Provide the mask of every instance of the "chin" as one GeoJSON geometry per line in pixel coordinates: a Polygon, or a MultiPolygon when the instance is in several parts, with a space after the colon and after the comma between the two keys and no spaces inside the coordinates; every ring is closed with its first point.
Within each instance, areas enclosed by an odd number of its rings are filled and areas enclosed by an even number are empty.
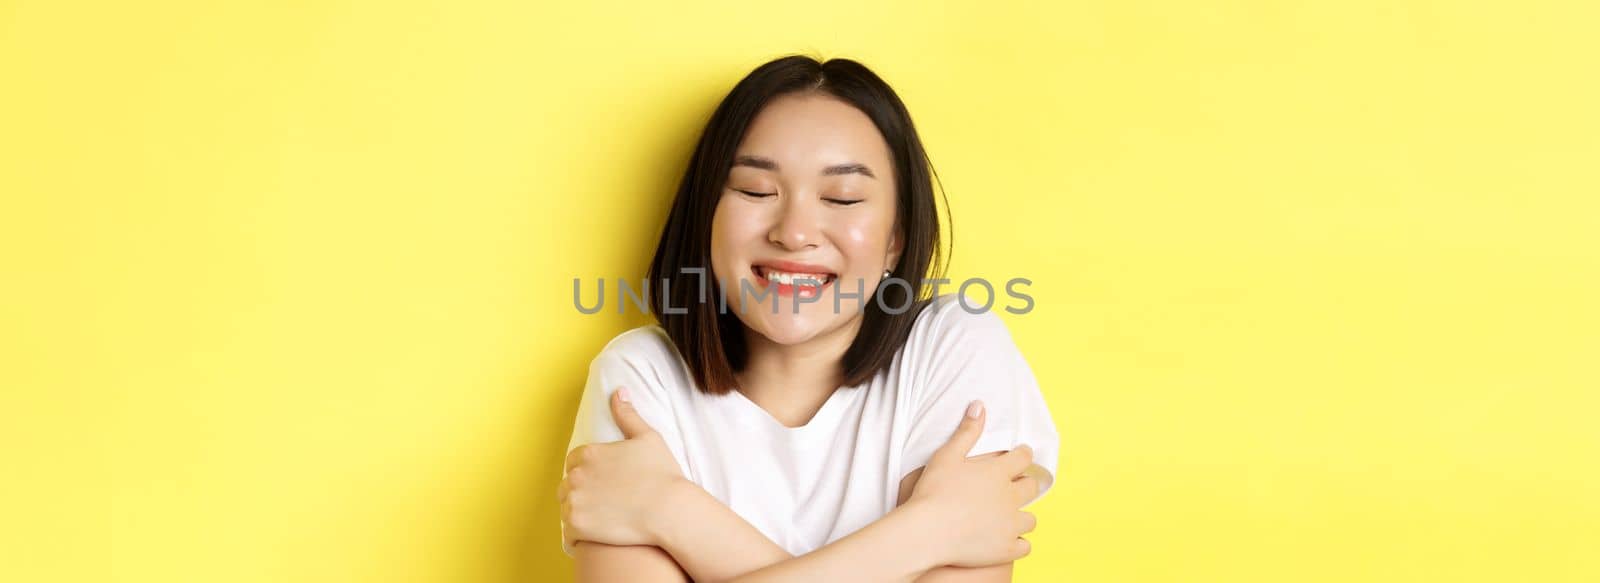
{"type": "MultiPolygon", "coordinates": [[[[770,307],[766,307],[761,314],[747,314],[754,325],[750,327],[774,343],[782,345],[792,345],[804,343],[821,335],[833,324],[824,314],[807,313],[810,306],[805,306],[799,315],[783,311],[778,314],[770,314],[770,307]]],[[[792,311],[792,307],[781,306],[779,310],[788,309],[792,311]]]]}

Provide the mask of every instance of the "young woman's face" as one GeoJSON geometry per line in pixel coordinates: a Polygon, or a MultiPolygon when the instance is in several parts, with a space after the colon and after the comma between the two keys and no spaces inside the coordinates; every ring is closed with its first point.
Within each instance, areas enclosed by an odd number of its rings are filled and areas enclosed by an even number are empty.
{"type": "Polygon", "coordinates": [[[866,114],[837,98],[821,94],[796,94],[773,99],[754,119],[740,146],[713,218],[711,256],[714,277],[724,285],[729,308],[748,328],[779,344],[798,344],[851,324],[899,256],[900,239],[895,232],[896,192],[888,145],[866,114]],[[834,294],[841,293],[836,311],[834,294]],[[810,277],[822,286],[803,280],[810,277]]]}

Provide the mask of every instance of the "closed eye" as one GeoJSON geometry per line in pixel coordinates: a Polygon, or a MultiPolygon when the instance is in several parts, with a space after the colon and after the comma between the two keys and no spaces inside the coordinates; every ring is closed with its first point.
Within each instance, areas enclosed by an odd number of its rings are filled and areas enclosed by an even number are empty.
{"type": "Polygon", "coordinates": [[[863,199],[847,199],[825,198],[824,201],[844,206],[848,206],[863,202],[863,199]]]}
{"type": "Polygon", "coordinates": [[[744,190],[738,189],[733,189],[738,192],[757,198],[764,198],[776,195],[778,193],[763,193],[744,190]]]}

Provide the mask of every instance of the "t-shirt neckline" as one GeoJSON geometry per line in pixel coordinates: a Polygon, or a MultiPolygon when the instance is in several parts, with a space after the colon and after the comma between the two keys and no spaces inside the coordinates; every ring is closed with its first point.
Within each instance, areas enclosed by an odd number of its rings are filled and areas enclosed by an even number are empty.
{"type": "Polygon", "coordinates": [[[729,398],[737,402],[735,406],[747,410],[749,414],[739,416],[743,418],[755,418],[750,420],[778,432],[794,435],[804,434],[820,430],[816,428],[834,425],[841,411],[854,396],[840,393],[857,393],[863,388],[841,386],[834,390],[809,420],[800,426],[792,427],[785,425],[765,409],[737,389],[730,390],[729,398]]]}

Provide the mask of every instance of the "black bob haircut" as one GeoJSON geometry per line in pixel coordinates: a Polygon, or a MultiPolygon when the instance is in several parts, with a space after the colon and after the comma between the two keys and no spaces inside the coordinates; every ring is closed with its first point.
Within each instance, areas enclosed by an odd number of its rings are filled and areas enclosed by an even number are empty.
{"type": "Polygon", "coordinates": [[[783,95],[817,93],[840,99],[865,113],[883,136],[890,151],[896,190],[896,216],[893,228],[901,235],[902,252],[890,275],[911,285],[880,285],[876,299],[863,301],[863,325],[842,359],[844,386],[859,386],[887,367],[908,337],[915,319],[931,300],[923,293],[925,277],[943,275],[944,263],[940,253],[940,227],[933,186],[937,179],[906,107],[890,86],[863,64],[847,59],[818,60],[809,56],[793,55],[772,60],[754,69],[735,86],[714,111],[700,137],[680,183],[648,273],[648,281],[663,284],[662,293],[649,294],[653,314],[686,362],[694,382],[704,393],[722,395],[737,387],[735,372],[744,368],[748,354],[740,321],[732,309],[719,310],[716,301],[701,301],[701,285],[722,294],[710,270],[712,218],[725,187],[738,148],[752,121],[768,102],[783,95]]]}

